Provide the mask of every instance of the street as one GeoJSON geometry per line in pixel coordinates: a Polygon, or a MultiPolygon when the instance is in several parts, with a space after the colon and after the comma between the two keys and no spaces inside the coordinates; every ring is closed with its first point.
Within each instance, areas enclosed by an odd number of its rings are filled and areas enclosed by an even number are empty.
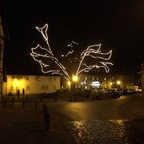
{"type": "Polygon", "coordinates": [[[113,99],[104,100],[86,101],[68,102],[60,101],[55,103],[51,102],[47,102],[47,106],[50,111],[56,112],[62,115],[63,116],[67,117],[67,119],[66,124],[65,122],[66,127],[72,136],[75,142],[79,144],[87,144],[85,143],[93,144],[97,143],[104,144],[133,144],[137,143],[142,144],[144,143],[144,107],[143,102],[144,104],[144,99],[141,94],[135,94],[131,95],[124,95],[119,98],[113,99]]]}
{"type": "Polygon", "coordinates": [[[139,117],[144,116],[144,99],[141,94],[134,94],[132,95],[125,95],[120,97],[120,98],[104,100],[85,101],[70,102],[64,101],[60,101],[55,103],[49,102],[47,104],[48,109],[51,109],[55,111],[65,115],[74,121],[77,120],[98,120],[117,119],[133,119],[139,117]]]}
{"type": "Polygon", "coordinates": [[[20,144],[29,144],[33,143],[38,144],[43,144],[47,143],[54,144],[114,144],[144,144],[144,99],[141,94],[133,94],[131,95],[124,95],[119,98],[112,99],[94,100],[88,100],[82,101],[82,99],[78,99],[75,102],[71,102],[67,99],[58,98],[58,100],[44,98],[42,103],[40,100],[37,104],[35,101],[39,99],[34,98],[30,97],[28,101],[23,106],[23,103],[15,98],[15,102],[13,105],[11,101],[9,103],[7,98],[7,103],[4,108],[3,104],[0,105],[0,139],[2,144],[20,144]],[[45,128],[45,123],[48,121],[44,121],[43,114],[43,106],[44,102],[50,115],[50,130],[46,131],[45,128]]]}

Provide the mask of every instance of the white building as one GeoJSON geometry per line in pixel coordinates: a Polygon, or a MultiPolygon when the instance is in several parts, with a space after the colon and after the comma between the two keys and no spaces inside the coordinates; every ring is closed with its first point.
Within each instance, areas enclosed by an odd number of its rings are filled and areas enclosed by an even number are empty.
{"type": "Polygon", "coordinates": [[[11,93],[16,96],[18,89],[21,95],[24,88],[25,91],[25,94],[31,94],[48,93],[52,93],[61,88],[61,77],[57,76],[47,76],[31,75],[7,75],[7,82],[3,83],[3,95],[7,95],[7,94],[11,93]]]}

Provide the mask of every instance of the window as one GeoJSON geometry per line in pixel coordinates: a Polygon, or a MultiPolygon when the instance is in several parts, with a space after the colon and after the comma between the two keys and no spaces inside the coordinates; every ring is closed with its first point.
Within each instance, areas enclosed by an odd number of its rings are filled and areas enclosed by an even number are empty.
{"type": "Polygon", "coordinates": [[[86,84],[86,81],[85,81],[82,83],[86,84]]]}
{"type": "Polygon", "coordinates": [[[12,76],[12,79],[15,79],[15,76],[12,76]]]}
{"type": "Polygon", "coordinates": [[[38,81],[40,81],[40,76],[36,76],[35,79],[38,81]]]}
{"type": "Polygon", "coordinates": [[[29,80],[29,76],[26,76],[25,79],[28,80],[29,80]]]}
{"type": "Polygon", "coordinates": [[[41,89],[42,87],[42,90],[47,90],[48,88],[48,86],[46,85],[42,85],[41,89]]]}
{"type": "Polygon", "coordinates": [[[30,86],[28,85],[26,85],[26,90],[30,90],[30,86]]]}
{"type": "Polygon", "coordinates": [[[88,88],[88,86],[85,86],[86,91],[88,88]]]}
{"type": "Polygon", "coordinates": [[[53,90],[56,90],[56,86],[53,86],[53,90]]]}
{"type": "Polygon", "coordinates": [[[95,79],[95,77],[92,77],[93,82],[95,79]]]}
{"type": "Polygon", "coordinates": [[[45,89],[48,89],[48,86],[46,84],[45,89]]]}
{"type": "Polygon", "coordinates": [[[42,85],[42,90],[44,90],[44,85],[42,85]]]}
{"type": "Polygon", "coordinates": [[[83,79],[87,80],[89,78],[86,77],[83,79]]]}

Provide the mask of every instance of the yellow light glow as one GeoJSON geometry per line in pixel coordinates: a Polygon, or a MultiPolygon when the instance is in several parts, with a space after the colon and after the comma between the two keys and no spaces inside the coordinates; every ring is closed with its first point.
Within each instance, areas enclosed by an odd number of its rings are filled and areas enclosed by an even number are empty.
{"type": "Polygon", "coordinates": [[[110,82],[110,85],[112,85],[112,82],[110,82]]]}
{"type": "Polygon", "coordinates": [[[76,82],[78,81],[78,76],[77,75],[73,75],[72,78],[73,81],[76,82]]]}
{"type": "Polygon", "coordinates": [[[67,83],[69,87],[71,84],[71,82],[69,81],[67,83]]]}
{"type": "Polygon", "coordinates": [[[16,81],[16,85],[19,85],[19,83],[20,82],[16,81]]]}
{"type": "Polygon", "coordinates": [[[118,80],[117,83],[119,86],[121,83],[121,81],[118,80]]]}
{"type": "Polygon", "coordinates": [[[13,87],[18,87],[19,85],[19,81],[16,79],[14,79],[13,82],[13,87]]]}

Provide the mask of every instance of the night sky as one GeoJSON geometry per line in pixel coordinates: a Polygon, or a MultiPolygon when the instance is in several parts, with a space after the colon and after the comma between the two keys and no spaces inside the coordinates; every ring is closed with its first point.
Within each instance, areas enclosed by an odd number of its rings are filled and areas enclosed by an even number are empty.
{"type": "Polygon", "coordinates": [[[43,39],[40,34],[35,28],[35,26],[43,27],[47,22],[49,25],[49,31],[48,29],[49,41],[51,48],[57,53],[61,53],[65,51],[67,44],[71,43],[72,40],[80,44],[79,45],[78,52],[84,50],[88,46],[94,44],[102,44],[101,51],[106,52],[112,49],[113,53],[112,57],[110,61],[115,65],[110,67],[112,71],[119,72],[133,73],[137,73],[139,65],[144,62],[144,51],[143,53],[144,45],[144,2],[141,0],[98,0],[68,0],[13,0],[4,0],[3,4],[5,12],[5,20],[6,26],[8,33],[9,40],[6,44],[5,49],[5,61],[8,71],[14,69],[18,71],[25,69],[27,71],[31,69],[36,71],[41,72],[39,64],[33,60],[29,53],[31,52],[31,48],[36,46],[38,43],[43,44],[43,39]]]}

